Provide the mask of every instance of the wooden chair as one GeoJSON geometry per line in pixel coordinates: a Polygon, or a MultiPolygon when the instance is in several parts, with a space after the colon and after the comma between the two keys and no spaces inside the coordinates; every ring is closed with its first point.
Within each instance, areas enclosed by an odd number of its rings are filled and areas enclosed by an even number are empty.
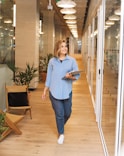
{"type": "Polygon", "coordinates": [[[30,117],[32,120],[31,107],[29,98],[28,87],[27,85],[17,86],[18,85],[14,85],[12,86],[5,86],[6,94],[6,104],[7,112],[10,112],[10,110],[24,110],[24,113],[25,115],[28,110],[30,113],[30,117]]]}
{"type": "Polygon", "coordinates": [[[4,115],[4,122],[3,127],[4,125],[4,131],[0,133],[0,141],[1,141],[8,135],[13,131],[14,132],[19,135],[22,134],[22,133],[18,127],[17,128],[17,123],[21,121],[24,117],[23,115],[18,115],[2,112],[4,111],[0,110],[0,115],[4,115]]]}

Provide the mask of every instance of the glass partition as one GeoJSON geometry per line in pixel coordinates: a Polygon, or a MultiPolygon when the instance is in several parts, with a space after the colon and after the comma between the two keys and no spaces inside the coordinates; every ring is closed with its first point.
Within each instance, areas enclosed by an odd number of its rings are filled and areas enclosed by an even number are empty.
{"type": "Polygon", "coordinates": [[[116,122],[117,120],[116,129],[116,137],[115,152],[115,156],[123,156],[124,154],[124,34],[123,36],[124,32],[124,1],[122,0],[121,2],[121,6],[120,8],[122,9],[119,9],[121,13],[120,30],[120,46],[119,63],[119,71],[118,80],[119,78],[118,86],[118,90],[117,107],[117,118],[116,122]]]}
{"type": "Polygon", "coordinates": [[[88,39],[88,47],[87,51],[88,49],[87,54],[88,52],[87,59],[87,78],[89,85],[91,91],[91,74],[92,76],[91,69],[91,58],[92,60],[91,56],[92,58],[91,53],[91,47],[92,49],[91,44],[91,24],[88,28],[88,37],[87,35],[88,39]]]}
{"type": "Polygon", "coordinates": [[[93,35],[92,46],[93,51],[92,58],[92,66],[93,64],[92,71],[92,79],[93,77],[92,86],[92,93],[94,102],[95,104],[96,98],[96,69],[97,55],[97,23],[98,19],[97,21],[97,15],[94,20],[93,18],[93,32],[92,30],[93,35]]]}
{"type": "MultiPolygon", "coordinates": [[[[121,141],[121,146],[120,144],[121,148],[120,147],[121,151],[121,153],[122,151],[124,155],[124,100],[123,98],[122,106],[123,104],[122,109],[123,107],[122,114],[122,121],[121,119],[122,123],[121,125],[120,125],[122,130],[121,141]]],[[[124,95],[122,96],[124,97],[124,95]]],[[[119,150],[119,152],[120,152],[120,151],[119,150]]]]}
{"type": "Polygon", "coordinates": [[[83,62],[85,67],[85,71],[87,74],[87,66],[88,52],[88,39],[87,30],[83,36],[82,41],[82,48],[83,62]]]}
{"type": "Polygon", "coordinates": [[[97,16],[94,18],[93,18],[91,26],[89,28],[89,38],[88,36],[89,40],[88,38],[89,42],[88,44],[89,50],[88,48],[89,58],[88,57],[89,64],[89,71],[88,80],[91,94],[92,98],[92,100],[95,108],[96,89],[96,69],[97,53],[97,16]]]}
{"type": "Polygon", "coordinates": [[[12,63],[13,65],[14,61],[14,56],[15,40],[14,35],[13,18],[13,0],[9,1],[11,0],[0,0],[0,64],[5,64],[12,63]]]}
{"type": "Polygon", "coordinates": [[[102,108],[102,128],[105,140],[109,155],[112,156],[114,155],[115,150],[115,146],[116,122],[117,102],[118,81],[118,73],[119,55],[120,35],[120,16],[119,12],[120,8],[120,1],[118,0],[119,1],[114,0],[110,2],[110,0],[106,0],[105,19],[105,26],[104,53],[104,68],[103,85],[103,89],[102,108]],[[111,6],[110,4],[111,2],[111,6]]]}
{"type": "Polygon", "coordinates": [[[96,66],[97,50],[97,17],[96,17],[94,18],[93,19],[91,24],[88,28],[88,29],[83,36],[82,43],[83,43],[82,45],[83,59],[85,68],[88,81],[90,89],[90,94],[91,92],[92,100],[95,108],[95,104],[96,88],[96,66]]]}

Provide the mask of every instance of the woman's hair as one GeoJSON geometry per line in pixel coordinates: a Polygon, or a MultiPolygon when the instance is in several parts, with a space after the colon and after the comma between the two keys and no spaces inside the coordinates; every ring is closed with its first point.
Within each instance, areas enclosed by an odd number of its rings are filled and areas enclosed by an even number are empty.
{"type": "Polygon", "coordinates": [[[58,58],[60,55],[60,48],[62,43],[66,43],[66,41],[64,40],[60,40],[56,42],[54,49],[54,56],[58,58]]]}

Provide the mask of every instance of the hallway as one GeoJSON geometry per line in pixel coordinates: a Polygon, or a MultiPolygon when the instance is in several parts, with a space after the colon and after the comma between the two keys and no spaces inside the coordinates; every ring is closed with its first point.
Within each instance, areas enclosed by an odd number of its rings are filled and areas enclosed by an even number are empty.
{"type": "MultiPolygon", "coordinates": [[[[40,83],[36,90],[30,92],[31,103],[32,107],[32,113],[33,119],[31,120],[28,113],[22,121],[18,125],[22,131],[22,135],[17,135],[13,133],[11,134],[4,140],[0,144],[0,155],[3,156],[28,156],[26,155],[33,156],[104,156],[103,150],[97,125],[95,117],[94,110],[91,99],[85,73],[83,72],[81,75],[80,79],[73,84],[73,102],[72,115],[65,127],[65,140],[63,145],[57,145],[57,134],[54,113],[51,106],[48,95],[46,100],[42,101],[41,96],[44,87],[44,83],[40,83]]],[[[79,70],[84,70],[82,63],[82,58],[80,54],[77,54],[76,58],[79,66],[79,70]]]]}

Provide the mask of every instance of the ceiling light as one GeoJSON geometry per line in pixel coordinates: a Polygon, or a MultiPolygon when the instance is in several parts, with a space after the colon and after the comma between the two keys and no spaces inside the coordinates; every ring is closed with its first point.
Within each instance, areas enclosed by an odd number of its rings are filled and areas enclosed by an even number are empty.
{"type": "Polygon", "coordinates": [[[71,14],[67,14],[69,15],[64,15],[63,18],[66,19],[76,19],[76,16],[71,14]]]}
{"type": "Polygon", "coordinates": [[[114,21],[106,21],[106,24],[109,25],[114,25],[114,21]]]}
{"type": "Polygon", "coordinates": [[[73,36],[76,38],[78,38],[78,36],[77,32],[72,32],[73,36]]]}
{"type": "Polygon", "coordinates": [[[95,30],[94,32],[94,36],[96,36],[98,34],[98,30],[95,30]]]}
{"type": "Polygon", "coordinates": [[[77,33],[77,29],[71,29],[71,32],[76,33],[77,33]]]}
{"type": "Polygon", "coordinates": [[[116,21],[120,20],[120,17],[116,15],[113,15],[109,17],[109,20],[116,21]]]}
{"type": "Polygon", "coordinates": [[[66,23],[71,24],[75,24],[76,22],[76,20],[66,20],[66,23]]]}
{"type": "Polygon", "coordinates": [[[63,14],[75,14],[76,12],[76,10],[72,8],[63,8],[65,9],[61,9],[60,12],[63,14]]]}
{"type": "Polygon", "coordinates": [[[56,3],[56,4],[58,7],[65,8],[72,8],[76,6],[76,3],[74,1],[70,0],[61,0],[56,3]]]}
{"type": "Polygon", "coordinates": [[[120,8],[114,11],[115,15],[121,15],[121,9],[120,8]]]}
{"type": "Polygon", "coordinates": [[[0,19],[2,19],[3,18],[0,14],[0,19]]]}
{"type": "Polygon", "coordinates": [[[104,29],[106,30],[107,29],[111,26],[109,25],[105,25],[104,29]]]}
{"type": "Polygon", "coordinates": [[[1,31],[0,36],[0,37],[4,37],[4,35],[1,31]]]}
{"type": "Polygon", "coordinates": [[[14,4],[13,7],[13,27],[16,27],[16,4],[14,4]]]}
{"type": "Polygon", "coordinates": [[[71,28],[77,28],[77,25],[73,24],[68,24],[68,27],[71,28]]]}
{"type": "Polygon", "coordinates": [[[12,20],[8,19],[7,19],[3,21],[5,22],[4,23],[8,24],[12,23],[12,20]]]}

